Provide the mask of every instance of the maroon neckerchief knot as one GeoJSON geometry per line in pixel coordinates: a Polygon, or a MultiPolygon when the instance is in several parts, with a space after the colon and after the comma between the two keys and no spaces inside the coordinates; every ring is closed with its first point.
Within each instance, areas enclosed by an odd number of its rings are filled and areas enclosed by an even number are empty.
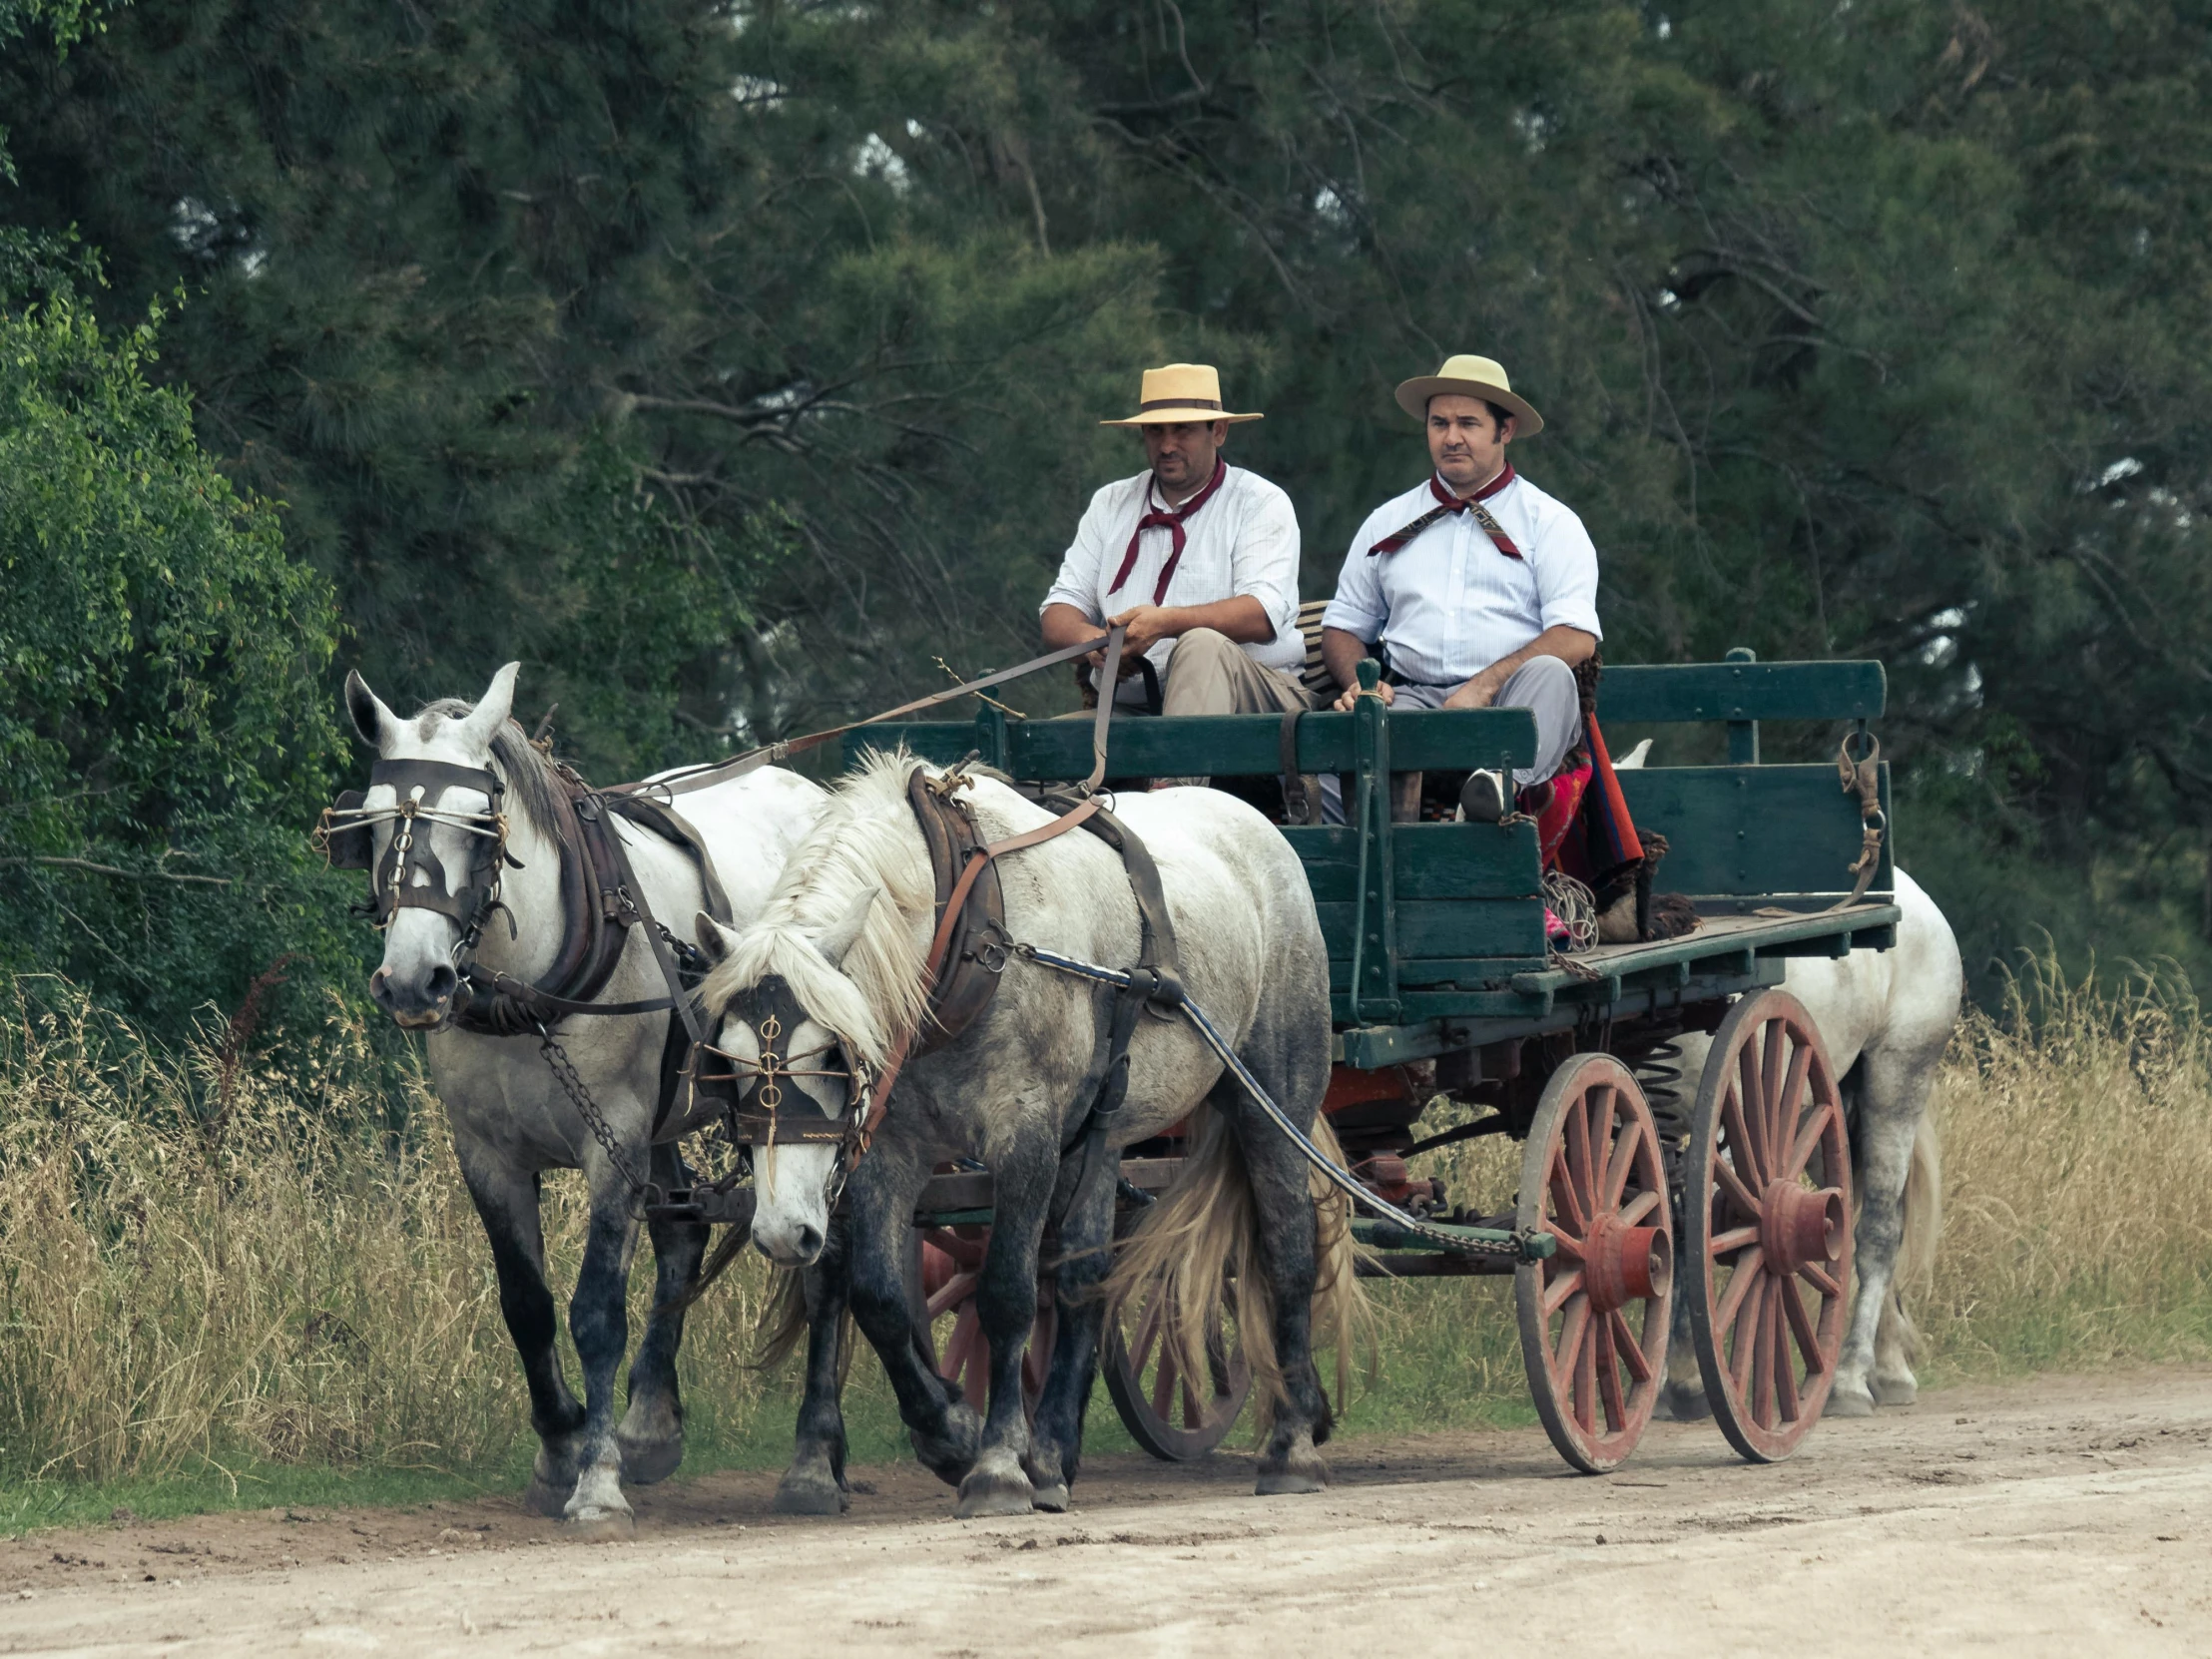
{"type": "Polygon", "coordinates": [[[1441,518],[1468,511],[1502,554],[1516,560],[1523,560],[1523,554],[1482,503],[1501,491],[1517,477],[1509,460],[1496,477],[1470,497],[1457,496],[1432,472],[1428,486],[1437,504],[1408,525],[1377,541],[1369,550],[1369,557],[1394,552],[1441,518]]]}
{"type": "Polygon", "coordinates": [[[1217,458],[1215,471],[1206,485],[1178,508],[1151,507],[1155,480],[1148,477],[1145,488],[1145,498],[1148,509],[1139,519],[1117,573],[1107,591],[1109,595],[1118,592],[1129,577],[1138,558],[1142,535],[1149,528],[1167,528],[1172,538],[1171,552],[1161,569],[1156,583],[1153,604],[1162,605],[1187,540],[1184,522],[1207,502],[1218,490],[1226,478],[1227,463],[1217,458]]]}

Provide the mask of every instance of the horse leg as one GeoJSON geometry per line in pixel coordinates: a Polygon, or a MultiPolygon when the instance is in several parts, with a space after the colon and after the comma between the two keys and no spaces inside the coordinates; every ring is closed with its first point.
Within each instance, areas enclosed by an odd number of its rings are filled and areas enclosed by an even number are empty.
{"type": "Polygon", "coordinates": [[[850,1224],[848,1214],[832,1214],[825,1253],[813,1266],[800,1271],[809,1331],[804,1388],[796,1429],[794,1459],[775,1492],[771,1508],[780,1513],[827,1515],[842,1513],[850,1504],[844,1469],[846,1442],[840,1404],[841,1347],[847,1303],[846,1270],[850,1224]]]}
{"type": "Polygon", "coordinates": [[[1877,1372],[1877,1332],[1889,1304],[1905,1224],[1904,1201],[1917,1136],[1935,1075],[1934,1059],[1871,1053],[1863,1056],[1857,1143],[1860,1210],[1854,1231],[1854,1253],[1858,1292],[1825,1414],[1852,1416],[1872,1415],[1877,1403],[1909,1403],[1917,1396],[1917,1382],[1901,1351],[1883,1356],[1890,1363],[1877,1372]]]}
{"type": "Polygon", "coordinates": [[[460,1147],[463,1178],[487,1236],[500,1289],[500,1308],[522,1366],[531,1404],[531,1420],[540,1441],[524,1503],[536,1513],[558,1516],[576,1482],[585,1411],[571,1393],[556,1352],[557,1315],[553,1296],[546,1282],[539,1208],[539,1177],[460,1147]]]}
{"type": "Polygon", "coordinates": [[[955,1518],[1028,1513],[1034,1506],[1035,1490],[1023,1464],[1031,1442],[1022,1387],[1023,1356],[1035,1324],[1041,1237],[1058,1169],[1057,1149],[1025,1140],[993,1165],[993,1221],[976,1294],[976,1309],[989,1354],[988,1403],[978,1453],[959,1485],[955,1518]]]}
{"type": "MultiPolygon", "coordinates": [[[[1105,1160],[1106,1167],[1083,1179],[1072,1194],[1059,1226],[1056,1283],[1056,1334],[1047,1377],[1030,1429],[1031,1445],[1022,1465],[1032,1484],[1035,1508],[1064,1512],[1079,1465],[1084,1416],[1096,1377],[1104,1307],[1097,1293],[1110,1268],[1118,1154],[1101,1143],[1087,1157],[1105,1160]]],[[[1088,1162],[1079,1159],[1073,1167],[1078,1175],[1086,1175],[1088,1162]]]]}
{"type": "MultiPolygon", "coordinates": [[[[1234,1126],[1254,1201],[1258,1255],[1274,1301],[1273,1320],[1281,1388],[1268,1438],[1257,1463],[1256,1493],[1266,1495],[1314,1492],[1327,1486],[1327,1468],[1317,1448],[1328,1441],[1334,1418],[1315,1364],[1312,1341],[1312,1305],[1318,1279],[1316,1215],[1305,1158],[1252,1101],[1234,1078],[1224,1075],[1209,1096],[1234,1126]]],[[[1311,1121],[1318,1114],[1329,1077],[1328,1025],[1270,1017],[1276,1011],[1266,1001],[1240,1055],[1257,1080],[1295,1121],[1311,1121]]]]}
{"type": "Polygon", "coordinates": [[[594,1159],[586,1167],[592,1190],[587,1240],[577,1284],[570,1303],[570,1332],[583,1370],[585,1385],[585,1421],[578,1479],[562,1513],[572,1528],[620,1536],[634,1530],[633,1511],[621,1488],[621,1454],[614,1427],[617,1376],[627,1345],[627,1282],[637,1234],[631,1194],[621,1174],[604,1159],[594,1159]]]}
{"type": "MultiPolygon", "coordinates": [[[[655,1483],[674,1473],[682,1460],[684,1415],[676,1368],[686,1311],[674,1307],[696,1283],[710,1232],[706,1224],[652,1219],[647,1224],[656,1259],[655,1301],[628,1379],[628,1408],[616,1431],[625,1482],[641,1485],[655,1483]]],[[[665,1193],[690,1184],[690,1175],[674,1143],[653,1148],[651,1178],[665,1193]]]]}
{"type": "Polygon", "coordinates": [[[976,1457],[979,1423],[957,1388],[941,1378],[914,1325],[906,1273],[915,1202],[928,1175],[928,1169],[894,1169],[886,1148],[878,1147],[874,1156],[862,1163],[848,1189],[846,1290],[854,1320],[882,1363],[918,1459],[948,1484],[958,1485],[976,1457]]]}

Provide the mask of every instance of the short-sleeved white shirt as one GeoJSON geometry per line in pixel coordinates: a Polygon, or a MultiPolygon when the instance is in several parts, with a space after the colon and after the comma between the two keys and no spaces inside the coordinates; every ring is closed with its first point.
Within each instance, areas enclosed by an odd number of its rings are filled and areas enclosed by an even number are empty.
{"type": "MultiPolygon", "coordinates": [[[[1170,606],[1204,605],[1244,595],[1259,598],[1276,630],[1273,640],[1242,646],[1262,666],[1295,672],[1304,664],[1305,649],[1297,624],[1300,534],[1294,507],[1285,490],[1248,470],[1230,465],[1218,491],[1184,522],[1186,544],[1161,603],[1170,606]]],[[[1095,622],[1153,600],[1158,577],[1173,549],[1172,533],[1163,526],[1145,530],[1131,573],[1116,592],[1108,593],[1140,516],[1164,504],[1153,492],[1150,470],[1102,486],[1092,498],[1040,610],[1056,602],[1073,606],[1095,622]]],[[[1145,654],[1164,675],[1176,640],[1164,638],[1145,654]]]]}
{"type": "Polygon", "coordinates": [[[1427,480],[1375,510],[1354,537],[1324,623],[1368,641],[1386,640],[1391,669],[1405,680],[1435,685],[1460,684],[1528,644],[1551,626],[1567,625],[1602,638],[1597,612],[1598,564],[1592,541],[1576,514],[1518,474],[1482,504],[1523,555],[1518,561],[1501,552],[1470,512],[1455,513],[1436,521],[1395,551],[1370,557],[1372,545],[1408,525],[1437,505],[1427,480]]]}

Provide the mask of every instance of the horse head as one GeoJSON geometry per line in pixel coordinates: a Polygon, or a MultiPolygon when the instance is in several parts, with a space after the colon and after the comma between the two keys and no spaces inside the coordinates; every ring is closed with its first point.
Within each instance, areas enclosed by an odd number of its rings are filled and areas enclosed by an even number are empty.
{"type": "Polygon", "coordinates": [[[369,980],[372,998],[404,1027],[438,1030],[451,1022],[462,983],[463,960],[496,897],[505,847],[504,779],[493,767],[493,742],[509,719],[519,663],[508,663],[474,706],[434,705],[412,720],[400,720],[373,693],[356,670],[346,678],[345,700],[354,728],[379,757],[370,788],[352,818],[373,836],[372,884],[385,939],[383,959],[369,980]]]}
{"type": "Polygon", "coordinates": [[[718,1033],[699,1071],[731,1086],[740,1132],[752,1147],[757,1202],[752,1227],[752,1241],[773,1263],[792,1269],[817,1261],[827,1243],[830,1213],[849,1163],[859,1148],[868,1083],[883,1061],[885,1041],[860,992],[839,970],[869,919],[877,890],[861,892],[844,918],[817,934],[769,924],[742,935],[701,912],[695,920],[700,946],[717,965],[702,992],[718,1033]]]}

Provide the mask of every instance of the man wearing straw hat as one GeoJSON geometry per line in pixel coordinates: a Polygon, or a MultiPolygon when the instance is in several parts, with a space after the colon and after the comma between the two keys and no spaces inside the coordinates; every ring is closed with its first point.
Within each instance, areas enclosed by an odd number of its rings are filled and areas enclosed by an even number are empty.
{"type": "Polygon", "coordinates": [[[1176,363],[1144,371],[1136,413],[1100,424],[1138,428],[1150,463],[1145,471],[1103,486],[1094,495],[1040,610],[1044,643],[1051,648],[1073,645],[1115,622],[1127,626],[1120,687],[1099,689],[1125,707],[1172,715],[1271,713],[1310,708],[1312,699],[1298,678],[1305,652],[1297,623],[1300,535],[1292,503],[1281,487],[1220,458],[1230,425],[1263,417],[1224,411],[1217,371],[1212,365],[1176,363]],[[1160,692],[1153,704],[1145,664],[1160,692]]]}
{"type": "MultiPolygon", "coordinates": [[[[1425,427],[1432,472],[1424,482],[1375,509],[1352,541],[1336,593],[1324,616],[1323,661],[1344,691],[1335,707],[1352,707],[1358,662],[1381,644],[1386,665],[1381,695],[1398,705],[1423,708],[1523,707],[1534,713],[1538,742],[1534,766],[1513,772],[1516,787],[1550,781],[1583,734],[1574,668],[1594,655],[1601,636],[1596,607],[1598,567],[1592,542],[1576,514],[1516,472],[1505,452],[1510,441],[1542,430],[1539,412],[1511,389],[1504,367],[1488,358],[1464,353],[1448,358],[1436,374],[1408,379],[1396,388],[1397,403],[1425,427]]],[[[1476,772],[1460,798],[1467,818],[1494,821],[1502,817],[1508,790],[1496,772],[1476,772]]]]}

